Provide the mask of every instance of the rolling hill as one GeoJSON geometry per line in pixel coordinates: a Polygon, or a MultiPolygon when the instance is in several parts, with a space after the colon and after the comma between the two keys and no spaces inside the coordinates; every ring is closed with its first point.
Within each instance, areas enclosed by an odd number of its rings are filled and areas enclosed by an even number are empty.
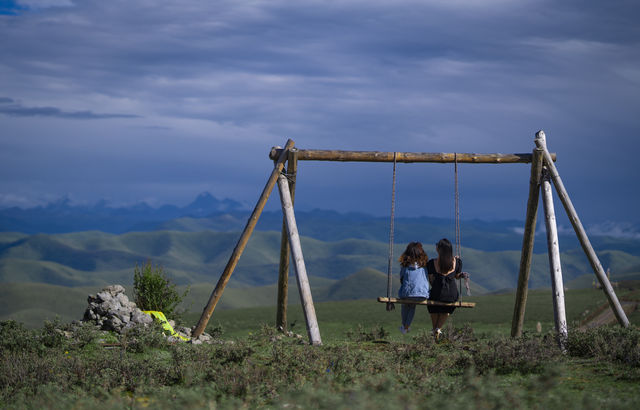
{"type": "MultiPolygon", "coordinates": [[[[140,232],[117,235],[94,231],[53,235],[27,235],[0,233],[0,283],[41,283],[66,286],[100,286],[114,283],[131,284],[133,267],[148,260],[163,267],[177,284],[215,283],[225,266],[239,235],[233,232],[180,232],[170,231],[140,232]]],[[[309,275],[338,281],[365,268],[385,272],[387,265],[387,244],[363,239],[343,239],[332,243],[303,236],[302,246],[309,275]]],[[[228,286],[237,287],[265,286],[276,283],[279,258],[280,232],[254,232],[228,286]]],[[[472,274],[472,281],[487,291],[515,287],[520,255],[520,251],[505,251],[489,252],[463,247],[464,269],[472,274]]],[[[618,250],[603,250],[598,253],[604,267],[609,268],[616,274],[638,271],[640,257],[618,250]]],[[[581,249],[562,251],[563,275],[567,282],[592,271],[581,249]]],[[[547,254],[534,254],[530,286],[534,288],[549,286],[547,254]]],[[[397,244],[394,250],[396,256],[402,252],[404,244],[397,244]]],[[[429,253],[435,253],[427,247],[429,253]]]]}
{"type": "MultiPolygon", "coordinates": [[[[162,266],[172,280],[181,286],[191,286],[191,295],[183,307],[193,311],[202,308],[225,266],[239,235],[235,232],[216,232],[212,231],[186,232],[171,231],[135,232],[118,235],[92,231],[56,235],[36,234],[0,233],[0,278],[1,288],[0,319],[23,318],[30,321],[49,315],[78,318],[82,315],[87,294],[96,292],[106,285],[118,283],[131,288],[134,266],[148,260],[162,266]],[[16,303],[23,299],[26,304],[16,303]]],[[[371,240],[350,238],[331,242],[302,237],[302,246],[315,300],[322,301],[374,298],[386,294],[387,244],[371,240]]],[[[255,231],[231,279],[219,308],[230,308],[273,305],[275,301],[280,239],[280,233],[273,231],[255,231]]],[[[491,252],[463,247],[464,269],[472,274],[473,295],[515,288],[521,252],[512,250],[491,252]]],[[[591,268],[580,248],[562,252],[563,274],[568,287],[590,287],[593,279],[591,268]]],[[[620,250],[602,250],[598,253],[604,266],[614,273],[613,280],[640,278],[640,257],[620,250]]],[[[531,289],[550,287],[547,254],[534,254],[530,283],[531,289]]],[[[292,275],[290,301],[296,304],[297,292],[292,275]]],[[[400,243],[393,249],[396,257],[402,252],[404,244],[400,243]]],[[[397,276],[397,264],[393,271],[397,276]]]]}

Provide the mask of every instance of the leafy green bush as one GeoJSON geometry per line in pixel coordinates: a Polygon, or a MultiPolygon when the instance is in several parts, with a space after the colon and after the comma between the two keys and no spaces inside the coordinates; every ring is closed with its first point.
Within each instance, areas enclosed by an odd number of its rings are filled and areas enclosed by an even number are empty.
{"type": "Polygon", "coordinates": [[[176,307],[184,298],[188,294],[188,289],[181,295],[176,289],[176,285],[170,281],[160,266],[154,266],[148,261],[141,267],[136,264],[134,271],[134,301],[141,310],[147,310],[162,311],[168,317],[174,313],[176,307]]]}

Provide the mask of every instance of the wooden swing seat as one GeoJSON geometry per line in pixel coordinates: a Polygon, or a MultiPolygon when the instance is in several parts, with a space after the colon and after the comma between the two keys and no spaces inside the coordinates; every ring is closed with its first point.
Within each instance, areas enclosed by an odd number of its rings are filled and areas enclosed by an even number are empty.
{"type": "Polygon", "coordinates": [[[449,303],[429,300],[420,300],[404,299],[396,298],[378,297],[377,301],[381,303],[389,303],[410,304],[421,305],[444,306],[449,306],[463,308],[474,308],[477,304],[474,302],[461,302],[461,301],[449,303]]]}

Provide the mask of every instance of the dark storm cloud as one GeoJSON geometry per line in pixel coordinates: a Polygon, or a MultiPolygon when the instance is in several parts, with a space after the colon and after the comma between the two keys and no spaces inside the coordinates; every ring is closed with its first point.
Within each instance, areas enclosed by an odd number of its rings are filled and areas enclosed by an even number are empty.
{"type": "MultiPolygon", "coordinates": [[[[53,132],[62,143],[43,152],[53,151],[66,158],[70,168],[81,165],[83,155],[98,154],[89,177],[104,180],[116,175],[122,191],[135,181],[108,167],[115,162],[132,171],[140,165],[138,157],[122,157],[132,141],[147,155],[146,170],[158,188],[165,180],[177,181],[169,189],[155,189],[169,200],[178,197],[176,185],[230,187],[251,201],[270,165],[264,158],[269,147],[292,137],[301,148],[468,152],[527,152],[533,148],[533,134],[542,127],[547,131],[550,149],[559,152],[559,168],[575,198],[599,214],[611,200],[628,210],[640,207],[640,199],[624,187],[634,185],[637,166],[631,155],[637,149],[640,96],[639,6],[635,2],[467,1],[361,1],[245,2],[65,1],[20,2],[42,8],[36,13],[26,12],[0,20],[1,43],[0,86],[4,94],[23,102],[10,113],[1,109],[17,103],[3,100],[0,108],[5,134],[29,137],[29,146],[6,139],[2,145],[37,161],[34,148],[53,132]],[[46,120],[114,115],[98,113],[126,113],[126,122],[116,117],[103,118],[101,129],[48,124],[46,120]],[[207,154],[215,152],[241,152],[254,159],[239,167],[229,155],[217,156],[214,166],[207,154]],[[110,134],[122,137],[123,147],[101,145],[110,134]],[[78,147],[78,134],[95,137],[95,145],[78,147]],[[177,164],[170,172],[160,164],[167,161],[177,164]],[[224,182],[217,174],[236,169],[224,182]],[[37,123],[20,121],[38,117],[37,123]]],[[[321,188],[299,197],[299,204],[347,210],[362,207],[358,200],[349,196],[354,183],[367,191],[379,190],[379,180],[388,176],[384,167],[359,165],[355,167],[305,165],[307,179],[321,188]],[[345,172],[359,179],[340,178],[345,172]],[[334,186],[323,183],[328,174],[334,186]]],[[[493,212],[491,202],[508,203],[514,217],[523,217],[519,207],[527,187],[528,175],[525,167],[512,172],[486,168],[464,172],[467,215],[477,217],[493,212]]],[[[447,167],[406,167],[405,179],[421,179],[436,192],[447,192],[450,174],[447,167]]],[[[430,214],[430,208],[417,201],[404,201],[407,211],[430,214]]],[[[366,204],[378,213],[384,206],[372,200],[366,204]]],[[[64,170],[57,170],[58,179],[64,180],[64,170]]]]}
{"type": "Polygon", "coordinates": [[[0,98],[0,114],[18,117],[55,117],[69,119],[103,119],[126,118],[137,118],[140,117],[136,115],[120,114],[99,114],[88,111],[82,111],[66,112],[54,107],[25,107],[15,102],[9,98],[0,98]]]}

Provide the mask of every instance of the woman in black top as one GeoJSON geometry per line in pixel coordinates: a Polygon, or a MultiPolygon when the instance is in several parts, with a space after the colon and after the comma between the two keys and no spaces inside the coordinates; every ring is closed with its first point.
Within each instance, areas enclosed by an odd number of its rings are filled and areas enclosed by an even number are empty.
{"type": "MultiPolygon", "coordinates": [[[[438,257],[428,261],[427,268],[428,279],[431,285],[429,300],[444,302],[456,302],[460,296],[457,288],[456,279],[464,276],[461,259],[453,256],[453,250],[451,242],[445,238],[440,240],[436,246],[438,257]]],[[[431,317],[434,337],[438,340],[441,334],[441,329],[444,325],[449,315],[455,310],[455,306],[441,306],[429,305],[428,310],[431,317]]]]}

